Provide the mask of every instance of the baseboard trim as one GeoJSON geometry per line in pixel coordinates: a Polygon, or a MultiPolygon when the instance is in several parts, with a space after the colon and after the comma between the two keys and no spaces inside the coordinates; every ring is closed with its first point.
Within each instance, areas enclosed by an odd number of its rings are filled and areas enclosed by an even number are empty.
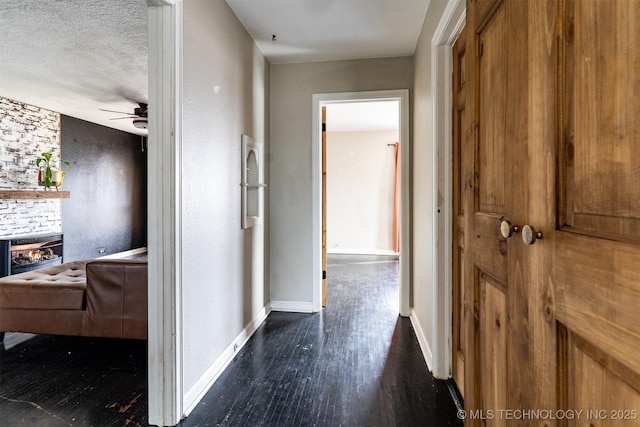
{"type": "Polygon", "coordinates": [[[327,249],[327,254],[333,254],[356,255],[393,255],[398,256],[400,252],[396,252],[392,250],[376,249],[338,249],[335,248],[331,249],[327,249]]]}
{"type": "Polygon", "coordinates": [[[313,313],[313,306],[312,302],[290,301],[283,301],[271,300],[271,311],[288,312],[313,313]]]}
{"type": "Polygon", "coordinates": [[[416,314],[412,308],[411,312],[410,319],[418,340],[422,353],[428,368],[431,373],[433,370],[433,356],[429,345],[416,314]]]}
{"type": "Polygon", "coordinates": [[[222,353],[189,391],[185,393],[183,400],[183,408],[185,408],[183,417],[187,417],[213,385],[238,353],[268,316],[271,311],[270,303],[267,303],[243,330],[227,347],[222,353]]]}

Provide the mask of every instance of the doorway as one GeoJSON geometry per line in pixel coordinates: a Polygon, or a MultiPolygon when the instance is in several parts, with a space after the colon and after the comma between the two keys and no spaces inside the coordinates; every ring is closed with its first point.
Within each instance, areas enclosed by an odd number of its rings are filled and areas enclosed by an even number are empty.
{"type": "Polygon", "coordinates": [[[326,105],[326,145],[327,201],[326,205],[327,237],[327,254],[372,255],[399,255],[399,156],[399,102],[395,100],[387,101],[374,101],[334,103],[326,105]]]}
{"type": "Polygon", "coordinates": [[[400,263],[400,278],[399,311],[402,316],[410,316],[410,290],[409,286],[410,262],[410,223],[409,200],[409,101],[408,90],[399,90],[395,91],[358,92],[348,93],[322,94],[313,94],[313,151],[312,156],[313,166],[313,225],[314,253],[313,266],[315,270],[313,288],[313,303],[314,311],[320,311],[322,303],[322,281],[323,273],[322,262],[324,251],[322,243],[322,195],[323,191],[322,178],[322,146],[322,107],[350,103],[363,103],[375,101],[394,101],[398,103],[399,126],[399,150],[398,154],[399,164],[399,213],[398,218],[400,263]]]}
{"type": "MultiPolygon", "coordinates": [[[[397,262],[400,250],[399,215],[400,172],[399,155],[399,101],[395,100],[367,101],[331,103],[322,106],[323,116],[323,209],[322,213],[323,233],[323,307],[327,306],[326,302],[327,294],[333,289],[336,266],[343,266],[344,262],[360,264],[397,262]]],[[[397,292],[393,304],[397,307],[397,292]]]]}

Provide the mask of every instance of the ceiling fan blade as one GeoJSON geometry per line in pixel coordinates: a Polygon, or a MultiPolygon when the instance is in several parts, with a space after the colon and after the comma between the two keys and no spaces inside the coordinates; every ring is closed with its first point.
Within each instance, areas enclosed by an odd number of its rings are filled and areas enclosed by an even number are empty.
{"type": "Polygon", "coordinates": [[[132,113],[119,111],[104,109],[98,109],[101,111],[109,112],[114,113],[130,115],[132,113]]]}
{"type": "Polygon", "coordinates": [[[127,116],[127,117],[111,118],[108,120],[116,120],[127,119],[136,118],[140,116],[127,116]]]}

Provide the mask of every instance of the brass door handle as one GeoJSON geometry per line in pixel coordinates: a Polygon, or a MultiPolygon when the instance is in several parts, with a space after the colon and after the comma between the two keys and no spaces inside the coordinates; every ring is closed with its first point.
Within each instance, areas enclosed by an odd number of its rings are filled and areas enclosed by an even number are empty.
{"type": "Polygon", "coordinates": [[[534,227],[527,225],[525,225],[522,229],[522,238],[524,243],[528,245],[533,245],[538,239],[542,239],[542,237],[543,237],[541,232],[536,231],[534,227]]]}
{"type": "Polygon", "coordinates": [[[510,237],[515,233],[519,232],[520,230],[518,226],[516,226],[512,225],[510,221],[506,220],[502,220],[500,227],[500,230],[501,234],[505,239],[510,237]]]}

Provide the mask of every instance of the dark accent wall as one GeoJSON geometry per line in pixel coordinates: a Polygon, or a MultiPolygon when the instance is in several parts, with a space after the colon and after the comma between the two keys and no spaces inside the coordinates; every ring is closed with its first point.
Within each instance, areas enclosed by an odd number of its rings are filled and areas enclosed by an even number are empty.
{"type": "Polygon", "coordinates": [[[62,159],[72,162],[74,168],[66,173],[62,188],[71,192],[71,197],[62,201],[62,227],[64,235],[64,262],[101,256],[146,246],[147,228],[147,164],[146,153],[141,150],[141,136],[131,134],[62,115],[61,120],[61,147],[62,159]]]}

